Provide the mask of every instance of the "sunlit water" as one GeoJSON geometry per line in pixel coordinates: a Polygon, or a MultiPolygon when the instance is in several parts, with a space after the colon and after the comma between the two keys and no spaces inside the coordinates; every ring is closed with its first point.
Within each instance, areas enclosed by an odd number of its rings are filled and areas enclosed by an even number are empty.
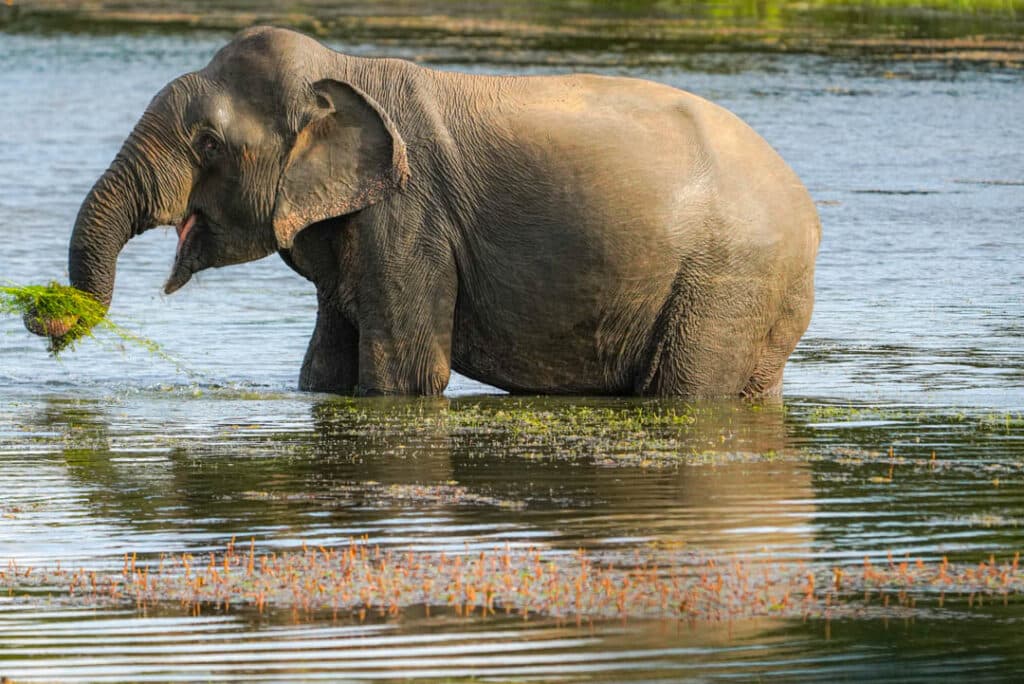
{"type": "MultiPolygon", "coordinates": [[[[390,416],[508,408],[571,413],[576,406],[629,408],[629,401],[481,399],[487,388],[455,377],[448,402],[364,402],[370,422],[353,422],[348,401],[293,392],[316,309],[312,288],[275,258],[202,274],[172,298],[159,294],[173,257],[174,233],[157,229],[131,242],[120,259],[113,318],[159,343],[177,364],[138,350],[90,341],[57,362],[13,319],[0,320],[0,564],[120,567],[124,555],[221,550],[232,536],[254,538],[262,551],[345,544],[354,536],[393,549],[460,554],[500,547],[621,554],[682,548],[731,556],[787,558],[826,568],[895,556],[980,560],[1024,547],[1024,257],[1024,155],[1018,119],[1024,108],[1024,78],[1017,72],[790,56],[693,56],[686,68],[605,69],[680,86],[728,106],[759,130],[797,170],[818,202],[824,226],[814,321],[786,371],[786,410],[738,405],[706,406],[669,447],[557,434],[539,440],[487,424],[388,422],[390,416]]],[[[578,625],[545,617],[464,617],[412,607],[399,619],[308,616],[243,610],[194,615],[172,604],[147,609],[81,606],[36,594],[0,597],[0,674],[21,680],[218,680],[455,677],[609,679],[893,677],[929,679],[945,672],[1000,679],[1023,667],[1020,600],[982,605],[954,600],[942,611],[897,620],[878,615],[832,621],[768,618],[720,624],[637,619],[578,625]]],[[[224,37],[0,37],[0,279],[21,284],[66,278],[66,242],[78,204],[155,92],[172,77],[205,64],[224,37]]],[[[441,61],[442,69],[511,70],[445,62],[452,55],[421,49],[407,55],[441,61]]],[[[338,46],[375,55],[370,46],[338,46]]],[[[520,73],[552,70],[519,65],[520,73]]]]}

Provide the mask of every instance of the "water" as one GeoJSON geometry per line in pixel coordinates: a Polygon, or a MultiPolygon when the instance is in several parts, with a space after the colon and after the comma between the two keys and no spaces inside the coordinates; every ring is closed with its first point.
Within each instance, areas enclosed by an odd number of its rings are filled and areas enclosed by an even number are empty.
{"type": "MultiPolygon", "coordinates": [[[[659,66],[602,69],[680,86],[726,105],[758,129],[794,167],[818,201],[824,227],[814,320],[786,370],[785,407],[615,400],[509,399],[456,376],[445,400],[356,401],[293,392],[316,310],[313,289],[276,259],[202,273],[174,297],[159,294],[177,243],[172,231],[155,230],[129,243],[120,260],[112,318],[161,344],[178,365],[107,339],[52,360],[16,319],[0,319],[0,560],[25,568],[85,568],[119,575],[126,553],[153,568],[161,555],[222,553],[233,536],[266,554],[361,545],[433,559],[533,551],[566,572],[583,556],[619,569],[647,562],[701,572],[707,559],[801,565],[825,587],[837,566],[857,575],[866,556],[879,568],[905,558],[934,567],[945,556],[954,563],[1005,562],[1024,545],[1024,295],[1024,153],[1014,112],[1024,111],[1024,83],[1016,71],[803,56],[718,55],[659,66]],[[650,416],[682,415],[679,425],[650,416]]],[[[0,596],[0,674],[21,681],[447,678],[659,680],[774,677],[815,680],[827,677],[929,679],[939,675],[999,679],[1023,668],[1019,625],[1024,607],[1017,595],[937,597],[920,587],[912,608],[897,596],[850,597],[826,616],[793,612],[697,621],[643,613],[632,603],[621,615],[581,618],[557,611],[463,616],[442,597],[404,603],[398,615],[301,609],[284,601],[266,608],[201,606],[96,602],[37,581],[39,571],[0,596]]],[[[169,79],[205,64],[224,36],[0,36],[0,278],[21,284],[66,278],[66,242],[78,205],[153,95],[169,79]]],[[[414,53],[444,68],[541,73],[549,66],[484,64],[419,48],[414,53]]],[[[353,53],[378,54],[373,45],[336,45],[353,53]]]]}

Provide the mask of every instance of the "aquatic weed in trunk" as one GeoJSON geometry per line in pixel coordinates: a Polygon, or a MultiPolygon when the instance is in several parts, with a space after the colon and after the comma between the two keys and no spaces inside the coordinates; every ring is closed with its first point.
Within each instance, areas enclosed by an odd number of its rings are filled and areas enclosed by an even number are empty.
{"type": "Polygon", "coordinates": [[[0,313],[14,314],[34,317],[34,322],[42,329],[50,331],[67,328],[66,332],[48,335],[48,351],[56,357],[65,349],[72,348],[85,337],[92,337],[94,328],[102,328],[114,334],[122,340],[139,346],[154,354],[163,355],[158,344],[122,328],[107,318],[105,306],[89,294],[71,286],[51,282],[47,285],[18,286],[14,285],[0,286],[0,313]]]}

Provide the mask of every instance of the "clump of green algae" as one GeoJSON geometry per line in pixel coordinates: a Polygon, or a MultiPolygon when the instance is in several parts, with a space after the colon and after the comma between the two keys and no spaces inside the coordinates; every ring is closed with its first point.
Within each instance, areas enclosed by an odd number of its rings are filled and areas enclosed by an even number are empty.
{"type": "Polygon", "coordinates": [[[0,286],[0,313],[34,316],[41,328],[48,321],[73,323],[64,335],[48,337],[48,351],[56,357],[65,349],[72,348],[83,339],[92,336],[95,329],[104,329],[124,341],[140,346],[150,352],[160,354],[160,348],[157,343],[137,335],[112,322],[106,315],[106,307],[91,295],[72,286],[51,282],[46,285],[17,286],[13,285],[0,286]]]}

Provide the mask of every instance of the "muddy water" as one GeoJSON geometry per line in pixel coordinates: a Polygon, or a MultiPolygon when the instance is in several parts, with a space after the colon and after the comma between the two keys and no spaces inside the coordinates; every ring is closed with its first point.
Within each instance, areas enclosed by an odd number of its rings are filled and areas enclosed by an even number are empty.
{"type": "MultiPolygon", "coordinates": [[[[70,567],[119,572],[126,552],[154,565],[161,555],[222,551],[232,537],[254,541],[260,554],[361,543],[401,553],[465,555],[533,549],[558,564],[584,553],[611,565],[702,563],[705,557],[799,563],[820,577],[889,557],[967,563],[1009,558],[1024,546],[1024,258],[1024,155],[1014,112],[1024,111],[1024,80],[1018,72],[788,56],[716,55],[673,67],[606,71],[662,80],[714,99],[744,117],[788,158],[819,201],[824,228],[815,320],[787,370],[785,406],[503,398],[464,378],[454,378],[446,401],[355,401],[292,392],[315,313],[312,289],[276,259],[201,274],[173,298],[159,294],[173,257],[174,233],[157,229],[133,241],[121,257],[113,318],[161,344],[176,363],[101,338],[54,362],[14,319],[0,320],[0,563],[7,567],[0,604],[0,674],[18,680],[195,680],[438,678],[636,679],[727,678],[932,678],[940,674],[999,679],[1023,668],[1019,623],[1024,605],[1015,593],[984,602],[956,594],[896,611],[878,600],[824,617],[783,611],[724,620],[633,613],[578,620],[557,610],[465,617],[439,597],[405,603],[398,615],[305,612],[290,604],[193,609],[173,599],[145,606],[69,598],[66,588],[10,578],[12,569],[70,567]]],[[[78,204],[151,97],[166,81],[207,61],[223,37],[0,37],[0,278],[21,284],[66,278],[66,241],[78,204]]],[[[440,67],[492,71],[503,67],[441,61],[440,67]]],[[[342,48],[375,55],[371,45],[342,48]]]]}

